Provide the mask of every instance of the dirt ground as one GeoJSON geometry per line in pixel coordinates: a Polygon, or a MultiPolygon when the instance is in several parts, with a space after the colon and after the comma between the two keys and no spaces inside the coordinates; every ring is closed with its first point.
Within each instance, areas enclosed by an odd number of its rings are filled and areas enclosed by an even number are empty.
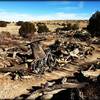
{"type": "MultiPolygon", "coordinates": [[[[59,21],[60,20],[57,20],[53,21],[42,21],[40,22],[46,23],[47,27],[52,31],[54,31],[56,28],[61,27],[61,26],[56,23],[58,23],[62,24],[63,23],[72,23],[73,24],[77,22],[77,19],[76,21],[72,20],[67,21],[63,20],[59,21]],[[54,23],[55,23],[55,24],[54,25],[54,23]]],[[[11,23],[6,26],[8,27],[0,27],[0,32],[5,31],[12,33],[10,34],[14,34],[18,35],[19,34],[18,31],[20,27],[21,26],[16,26],[16,23],[15,22],[11,22],[11,23]]],[[[87,25],[87,21],[78,21],[79,25],[80,28],[85,27],[87,25]]],[[[34,21],[33,22],[34,24],[34,21]]],[[[36,21],[36,23],[37,23],[37,22],[36,21]]]]}
{"type": "MultiPolygon", "coordinates": [[[[54,71],[51,73],[45,73],[45,74],[41,76],[38,76],[34,75],[30,77],[32,78],[27,79],[23,79],[19,80],[21,79],[15,80],[10,80],[12,79],[8,76],[4,76],[3,74],[0,74],[0,99],[5,99],[9,98],[7,99],[12,99],[23,94],[25,94],[29,92],[27,91],[33,87],[31,86],[40,86],[41,83],[44,83],[48,80],[57,79],[63,76],[69,76],[73,75],[73,72],[78,69],[78,67],[73,65],[72,67],[72,65],[68,65],[67,67],[61,70],[55,71],[54,71]]],[[[96,45],[95,48],[96,46],[96,52],[94,52],[94,53],[90,58],[89,56],[87,62],[90,62],[96,60],[98,58],[100,58],[100,51],[97,50],[100,50],[100,47],[99,49],[96,45]]],[[[100,71],[97,71],[95,72],[94,73],[94,75],[100,74],[100,71]]],[[[93,73],[94,72],[91,72],[89,73],[93,73]]],[[[86,72],[85,74],[87,74],[86,72]]]]}
{"type": "Polygon", "coordinates": [[[4,31],[9,32],[12,34],[14,34],[18,35],[18,31],[20,27],[21,26],[16,26],[15,23],[11,23],[6,26],[8,27],[0,27],[0,32],[4,31]]]}
{"type": "MultiPolygon", "coordinates": [[[[73,73],[79,69],[79,66],[75,65],[68,64],[66,67],[59,70],[54,71],[50,73],[49,72],[45,72],[45,74],[40,76],[38,75],[33,75],[28,77],[30,78],[25,78],[21,79],[11,80],[11,77],[9,75],[2,73],[0,73],[0,99],[14,99],[14,98],[19,96],[23,94],[27,94],[32,87],[33,86],[40,86],[42,82],[43,83],[44,83],[48,81],[49,80],[57,79],[62,77],[65,76],[73,76],[73,73]]],[[[95,52],[94,50],[93,55],[87,57],[87,59],[83,61],[80,61],[79,64],[82,64],[87,62],[91,62],[97,59],[98,58],[100,58],[100,47],[98,45],[94,45],[92,44],[93,47],[95,47],[95,52]]],[[[12,34],[18,34],[18,30],[20,27],[21,26],[16,26],[14,25],[16,24],[12,23],[10,24],[5,28],[0,28],[0,32],[3,31],[7,31],[11,33],[12,34]]],[[[91,74],[95,76],[100,74],[100,70],[97,71],[91,72],[90,73],[90,74],[93,73],[91,74]]],[[[54,40],[51,40],[49,44],[49,41],[45,42],[47,41],[44,42],[45,45],[49,45],[51,42],[51,44],[54,43],[54,40]]],[[[51,30],[52,30],[56,29],[54,27],[54,25],[48,25],[51,30]]],[[[83,72],[87,77],[89,73],[85,72],[83,72]]],[[[86,25],[87,21],[85,24],[85,25],[81,22],[80,25],[83,26],[81,25],[85,26],[86,25]]]]}

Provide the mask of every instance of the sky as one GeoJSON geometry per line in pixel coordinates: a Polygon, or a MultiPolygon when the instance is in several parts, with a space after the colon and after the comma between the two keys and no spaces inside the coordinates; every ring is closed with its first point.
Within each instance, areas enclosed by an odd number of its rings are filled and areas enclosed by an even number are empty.
{"type": "Polygon", "coordinates": [[[38,2],[34,1],[0,1],[0,20],[11,21],[20,21],[18,20],[26,21],[43,20],[78,20],[76,19],[81,20],[79,19],[84,20],[86,19],[87,21],[91,16],[91,15],[97,11],[100,11],[100,1],[36,1],[38,2]]]}

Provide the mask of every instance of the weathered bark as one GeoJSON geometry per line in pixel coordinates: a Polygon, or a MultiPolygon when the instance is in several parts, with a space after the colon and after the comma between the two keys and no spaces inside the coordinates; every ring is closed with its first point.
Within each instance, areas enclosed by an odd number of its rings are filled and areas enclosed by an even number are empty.
{"type": "Polygon", "coordinates": [[[37,93],[37,97],[41,95],[42,97],[42,94],[48,94],[48,93],[53,95],[54,94],[60,91],[70,88],[79,88],[77,89],[82,88],[88,83],[74,84],[76,83],[67,83],[65,84],[55,85],[51,87],[45,89],[41,89],[37,90],[31,94],[28,98],[29,99],[34,99],[34,97],[37,98],[35,97],[37,93]]]}
{"type": "Polygon", "coordinates": [[[23,64],[21,65],[14,66],[12,67],[0,68],[0,72],[7,73],[5,72],[10,72],[23,71],[27,71],[27,67],[26,69],[25,64],[23,64]]]}
{"type": "Polygon", "coordinates": [[[38,59],[44,58],[45,57],[45,53],[41,46],[37,43],[33,43],[32,42],[31,47],[33,58],[38,59]]]}
{"type": "Polygon", "coordinates": [[[95,60],[91,62],[86,62],[79,65],[79,68],[83,70],[88,70],[90,67],[90,65],[95,64],[99,61],[100,63],[100,59],[96,59],[98,60],[95,60]]]}

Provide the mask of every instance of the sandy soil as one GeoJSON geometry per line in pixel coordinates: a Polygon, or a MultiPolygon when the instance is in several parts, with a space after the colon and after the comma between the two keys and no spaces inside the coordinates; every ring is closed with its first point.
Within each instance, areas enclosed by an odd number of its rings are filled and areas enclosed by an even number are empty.
{"type": "MultiPolygon", "coordinates": [[[[61,77],[64,76],[69,76],[73,75],[73,70],[74,72],[79,68],[76,66],[68,65],[65,69],[57,71],[53,71],[52,73],[45,73],[45,75],[40,76],[42,77],[38,76],[35,75],[31,77],[33,78],[28,79],[24,79],[20,80],[21,79],[16,80],[12,81],[14,80],[11,80],[9,76],[2,77],[5,75],[0,74],[0,99],[12,99],[16,97],[22,95],[20,94],[24,94],[28,92],[29,91],[27,90],[32,88],[32,86],[37,86],[38,84],[38,87],[41,83],[45,83],[48,80],[56,79],[61,77]]],[[[0,28],[0,32],[3,31],[7,31],[11,33],[12,34],[18,34],[18,32],[19,26],[15,26],[15,25],[16,24],[12,23],[10,24],[6,27],[4,28],[0,28]]],[[[84,62],[89,62],[93,61],[97,59],[97,57],[100,58],[100,48],[99,48],[95,45],[94,45],[96,49],[96,53],[95,51],[93,55],[88,57],[88,59],[84,62]]],[[[48,26],[51,27],[52,31],[54,28],[54,26],[50,25],[48,26]]],[[[52,39],[51,45],[54,41],[52,39]]],[[[44,44],[47,44],[47,42],[44,42],[44,44]]],[[[82,23],[81,24],[84,26],[82,23]]],[[[100,72],[99,70],[98,73],[100,72]]]]}
{"type": "MultiPolygon", "coordinates": [[[[33,85],[34,86],[38,86],[42,83],[44,83],[48,80],[57,79],[63,76],[69,76],[73,75],[73,72],[78,69],[78,67],[73,65],[74,66],[70,65],[68,66],[67,67],[63,69],[58,71],[54,71],[51,73],[45,73],[45,75],[43,75],[40,77],[41,76],[37,76],[35,75],[31,77],[33,78],[28,79],[24,79],[20,80],[20,79],[14,81],[10,79],[11,78],[7,76],[5,77],[1,77],[0,80],[0,91],[1,89],[0,94],[0,99],[7,99],[7,98],[11,99],[21,95],[22,94],[28,93],[28,89],[31,89],[33,85]]],[[[94,55],[88,58],[88,62],[95,60],[97,57],[100,57],[100,53],[98,52],[97,52],[93,54],[94,55]]],[[[94,75],[100,74],[100,71],[96,72],[94,72],[94,75]]],[[[88,76],[87,72],[85,72],[85,76],[86,75],[88,76]]],[[[92,73],[91,71],[90,74],[92,73]]]]}
{"type": "Polygon", "coordinates": [[[15,23],[11,23],[6,26],[8,27],[0,27],[0,32],[5,31],[10,32],[12,34],[18,34],[18,29],[19,31],[20,26],[16,26],[15,23]]]}
{"type": "Polygon", "coordinates": [[[20,94],[24,94],[28,92],[28,89],[31,89],[33,85],[34,86],[38,86],[42,83],[44,83],[48,80],[57,79],[63,76],[67,76],[65,75],[70,76],[73,74],[73,71],[68,71],[67,67],[66,70],[58,71],[54,71],[51,73],[44,73],[46,74],[40,77],[38,76],[34,76],[30,79],[24,79],[20,80],[20,79],[14,81],[9,78],[11,77],[4,77],[0,78],[0,99],[12,99],[16,97],[22,95],[20,94]]]}
{"type": "MultiPolygon", "coordinates": [[[[76,23],[76,22],[79,23],[79,26],[80,28],[85,27],[87,25],[87,21],[77,21],[77,20],[76,21],[73,21],[73,20],[72,21],[70,20],[68,21],[67,20],[65,21],[65,20],[61,20],[59,21],[59,20],[55,20],[55,21],[40,21],[46,23],[46,24],[51,31],[54,31],[56,28],[58,28],[58,27],[63,27],[61,25],[58,25],[59,23],[62,24],[62,23],[72,23],[73,24],[76,23]],[[57,23],[58,23],[58,24],[57,23]]],[[[7,31],[7,32],[10,32],[11,34],[18,34],[18,30],[19,30],[20,26],[16,26],[15,23],[11,23],[7,25],[7,27],[0,27],[0,32],[2,32],[2,31],[7,31]]],[[[37,22],[35,22],[36,24],[37,22]]],[[[34,22],[33,23],[34,23],[34,22]]]]}

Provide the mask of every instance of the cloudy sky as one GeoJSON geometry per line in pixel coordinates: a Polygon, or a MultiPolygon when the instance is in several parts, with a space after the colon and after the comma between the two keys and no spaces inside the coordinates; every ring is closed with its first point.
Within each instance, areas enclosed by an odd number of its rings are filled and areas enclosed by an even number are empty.
{"type": "Polygon", "coordinates": [[[39,2],[33,1],[35,2],[31,1],[16,1],[18,2],[12,1],[12,2],[10,1],[6,2],[8,1],[2,2],[4,1],[0,1],[0,20],[15,21],[21,20],[25,21],[38,20],[56,20],[73,19],[80,19],[84,20],[85,19],[89,19],[92,14],[96,11],[100,11],[100,1],[96,2],[98,1],[75,1],[77,2],[71,1],[72,2],[68,1],[40,1],[42,2],[38,1],[39,2]]]}

